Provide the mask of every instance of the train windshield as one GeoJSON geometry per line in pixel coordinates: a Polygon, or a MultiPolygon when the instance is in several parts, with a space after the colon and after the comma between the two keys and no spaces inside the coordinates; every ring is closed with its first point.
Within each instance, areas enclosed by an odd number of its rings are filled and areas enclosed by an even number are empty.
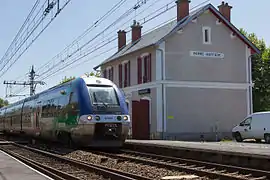
{"type": "Polygon", "coordinates": [[[115,106],[119,106],[119,101],[116,93],[113,87],[109,86],[88,86],[89,91],[90,95],[93,105],[97,105],[108,106],[108,105],[115,106]]]}

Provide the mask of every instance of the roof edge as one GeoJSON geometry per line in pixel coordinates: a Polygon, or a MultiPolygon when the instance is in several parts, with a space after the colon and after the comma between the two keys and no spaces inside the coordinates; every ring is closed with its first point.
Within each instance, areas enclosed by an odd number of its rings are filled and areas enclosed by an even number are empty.
{"type": "MultiPolygon", "coordinates": [[[[117,59],[118,58],[119,58],[123,57],[132,53],[134,53],[145,48],[147,48],[155,45],[156,44],[152,44],[145,46],[140,49],[136,50],[126,54],[120,56],[116,58],[111,59],[109,62],[101,63],[93,68],[95,71],[101,66],[113,61],[117,59]]],[[[131,48],[133,45],[130,47],[131,48]]],[[[108,57],[107,59],[109,59],[108,57]]]]}
{"type": "Polygon", "coordinates": [[[240,32],[238,28],[237,28],[222,15],[210,2],[209,4],[205,5],[201,10],[197,12],[192,16],[188,16],[179,22],[178,23],[174,29],[162,38],[155,44],[158,45],[181,28],[187,25],[194,17],[198,17],[199,16],[207,10],[209,10],[209,9],[221,19],[224,23],[225,24],[237,34],[249,47],[253,49],[253,51],[257,53],[258,54],[262,53],[261,52],[247,37],[240,32]],[[181,22],[184,20],[185,20],[183,23],[181,22]]]}
{"type": "Polygon", "coordinates": [[[190,21],[191,20],[195,17],[193,16],[197,16],[204,12],[204,11],[208,9],[210,4],[206,4],[208,5],[203,6],[203,8],[199,11],[195,13],[195,14],[191,16],[189,15],[184,18],[178,22],[177,23],[175,27],[175,28],[172,29],[168,34],[163,37],[158,41],[154,44],[158,46],[159,45],[166,39],[177,31],[181,28],[187,25],[190,21]]]}
{"type": "MultiPolygon", "coordinates": [[[[167,34],[156,42],[140,49],[139,50],[141,50],[142,49],[153,45],[156,46],[160,45],[163,41],[173,34],[181,28],[187,25],[194,17],[198,17],[199,16],[207,10],[209,10],[210,9],[212,13],[222,20],[224,24],[238,35],[240,39],[242,39],[249,47],[253,49],[253,51],[257,54],[261,54],[261,52],[258,47],[257,47],[244,35],[240,32],[238,28],[237,28],[222,15],[211,3],[209,3],[201,8],[201,10],[200,10],[191,16],[189,15],[182,19],[181,21],[177,22],[177,25],[167,34]]],[[[105,64],[101,63],[93,68],[95,70],[101,66],[102,65],[106,64],[107,62],[103,63],[105,64]]],[[[130,48],[138,42],[140,41],[138,39],[136,43],[135,41],[130,47],[130,48]]],[[[125,54],[126,55],[138,51],[138,50],[125,54]]],[[[110,60],[110,62],[115,60],[116,58],[115,58],[110,60]]],[[[124,56],[124,55],[120,55],[122,56],[116,57],[119,58],[124,56]]],[[[114,55],[119,52],[119,51],[114,54],[114,55]]],[[[105,61],[108,59],[109,59],[108,57],[105,61]]],[[[127,51],[129,49],[128,47],[127,51]]],[[[111,58],[113,56],[112,54],[111,58]]]]}
{"type": "Polygon", "coordinates": [[[261,52],[258,47],[255,46],[246,36],[242,34],[238,28],[236,27],[223,16],[211,3],[209,8],[215,12],[219,17],[220,18],[221,18],[223,22],[227,24],[228,27],[229,25],[229,28],[233,29],[238,35],[239,36],[244,40],[246,44],[250,46],[257,54],[260,54],[261,52]]]}

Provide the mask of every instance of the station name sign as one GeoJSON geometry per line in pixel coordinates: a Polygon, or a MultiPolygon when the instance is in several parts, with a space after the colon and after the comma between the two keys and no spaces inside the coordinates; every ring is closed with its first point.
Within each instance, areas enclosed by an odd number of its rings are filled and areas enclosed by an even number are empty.
{"type": "Polygon", "coordinates": [[[197,51],[190,51],[190,56],[201,57],[217,58],[224,58],[224,54],[223,53],[215,52],[211,52],[197,51]]]}
{"type": "Polygon", "coordinates": [[[150,94],[151,92],[150,88],[146,88],[148,89],[143,89],[138,91],[138,93],[139,95],[150,94]]]}

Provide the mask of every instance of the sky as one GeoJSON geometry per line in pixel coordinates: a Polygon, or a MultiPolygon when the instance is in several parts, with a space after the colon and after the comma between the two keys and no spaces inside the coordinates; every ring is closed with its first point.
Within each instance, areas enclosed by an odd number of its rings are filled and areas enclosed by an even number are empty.
{"type": "MultiPolygon", "coordinates": [[[[71,0],[71,1],[41,35],[7,72],[0,79],[0,97],[5,99],[6,91],[6,87],[3,83],[4,80],[27,80],[25,75],[33,64],[36,69],[49,61],[71,43],[89,27],[107,12],[111,8],[120,1],[118,0],[95,1],[89,0],[71,0]]],[[[256,4],[253,0],[226,0],[232,7],[231,22],[238,28],[243,28],[250,33],[254,32],[259,38],[263,38],[268,46],[270,46],[270,24],[265,21],[265,17],[269,16],[270,0],[260,0],[260,4],[256,4]]],[[[20,0],[11,0],[1,2],[0,11],[0,21],[2,22],[0,30],[0,57],[1,59],[8,47],[25,20],[36,0],[18,1],[20,0]]],[[[116,52],[117,41],[114,41],[98,50],[93,49],[96,45],[92,40],[87,49],[90,54],[84,58],[75,62],[80,65],[72,66],[44,80],[47,85],[38,85],[36,91],[37,93],[53,86],[60,82],[66,76],[74,76],[78,77],[87,72],[91,72],[93,68],[109,56],[116,52]]],[[[172,2],[172,0],[149,0],[142,7],[128,16],[117,24],[106,31],[96,39],[96,43],[106,40],[110,37],[116,37],[119,29],[129,28],[132,23],[133,19],[140,20],[148,16],[147,15],[166,4],[172,2]],[[141,13],[146,8],[148,9],[141,13]]],[[[91,31],[82,41],[77,43],[73,48],[67,51],[73,52],[75,47],[79,47],[105,29],[111,23],[130,8],[135,5],[136,0],[127,0],[119,9],[91,31]]],[[[155,19],[143,24],[143,33],[155,27],[161,23],[176,17],[176,8],[173,8],[155,19]]],[[[192,8],[205,1],[203,0],[191,0],[190,8],[192,8]]],[[[211,3],[216,7],[221,4],[221,0],[211,0],[206,3],[211,3]]],[[[29,94],[29,88],[25,88],[26,89],[18,94],[29,94]]],[[[20,98],[7,98],[8,101],[14,102],[20,98]]],[[[12,87],[13,93],[22,87],[12,87]]],[[[55,62],[62,59],[56,57],[55,62]]],[[[63,56],[68,54],[66,52],[63,56]]],[[[126,37],[129,38],[130,34],[126,37]]],[[[54,66],[54,64],[49,65],[54,66]]]]}

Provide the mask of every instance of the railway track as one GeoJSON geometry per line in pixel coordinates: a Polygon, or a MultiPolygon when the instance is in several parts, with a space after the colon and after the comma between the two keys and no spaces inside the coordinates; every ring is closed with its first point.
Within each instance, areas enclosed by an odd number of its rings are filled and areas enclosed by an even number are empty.
{"type": "Polygon", "coordinates": [[[149,178],[136,175],[100,166],[96,165],[92,165],[72,160],[61,156],[44,151],[17,144],[13,143],[15,144],[9,145],[4,145],[0,147],[1,150],[7,153],[23,162],[28,165],[53,178],[53,179],[60,180],[68,179],[69,180],[82,180],[86,179],[97,180],[128,180],[133,180],[137,179],[142,180],[149,180],[149,178]]]}
{"type": "MultiPolygon", "coordinates": [[[[84,150],[82,154],[77,154],[75,158],[69,156],[65,156],[66,152],[61,148],[58,147],[56,151],[54,147],[48,149],[40,150],[40,147],[31,148],[31,147],[14,144],[15,149],[23,149],[26,151],[53,158],[57,158],[62,164],[73,164],[73,169],[78,168],[78,163],[80,168],[82,167],[84,173],[93,173],[84,178],[80,177],[76,177],[76,173],[83,174],[81,170],[75,170],[75,175],[71,172],[66,174],[71,174],[71,178],[65,177],[61,179],[69,179],[75,178],[80,179],[94,179],[132,179],[160,179],[162,178],[153,177],[154,172],[149,169],[151,176],[144,175],[139,175],[140,173],[135,172],[136,165],[134,171],[129,169],[127,162],[135,164],[156,167],[157,171],[161,168],[181,172],[198,176],[199,177],[194,179],[210,179],[247,180],[245,179],[254,180],[270,179],[270,172],[261,170],[239,167],[228,165],[214,163],[180,158],[159,155],[128,150],[122,150],[119,152],[113,152],[87,151],[84,150]],[[118,162],[114,165],[107,165],[106,163],[96,162],[82,158],[84,156],[94,156],[94,155],[102,157],[100,161],[111,159],[113,158],[118,162]],[[122,163],[127,166],[126,171],[116,166],[122,163]],[[88,166],[95,167],[92,170],[88,166]],[[102,170],[106,171],[104,176],[102,170]],[[46,151],[52,151],[50,153],[46,151]],[[109,174],[113,172],[113,175],[109,174]],[[95,170],[97,167],[98,171],[95,170]]],[[[54,173],[56,177],[55,179],[60,179],[56,176],[63,177],[58,171],[58,174],[54,173]]],[[[23,153],[17,152],[17,154],[25,155],[23,153]]],[[[54,170],[48,169],[50,173],[54,170]]],[[[50,164],[50,160],[47,160],[48,164],[50,164]]],[[[138,166],[137,171],[140,171],[138,166]]]]}
{"type": "Polygon", "coordinates": [[[117,153],[99,152],[95,151],[93,153],[113,158],[122,159],[122,160],[131,161],[139,163],[149,164],[153,166],[162,167],[182,171],[188,173],[211,178],[211,179],[242,180],[259,180],[270,179],[270,172],[261,170],[246,168],[220,164],[193,160],[159,155],[139,152],[126,150],[122,150],[121,153],[117,153]]]}

